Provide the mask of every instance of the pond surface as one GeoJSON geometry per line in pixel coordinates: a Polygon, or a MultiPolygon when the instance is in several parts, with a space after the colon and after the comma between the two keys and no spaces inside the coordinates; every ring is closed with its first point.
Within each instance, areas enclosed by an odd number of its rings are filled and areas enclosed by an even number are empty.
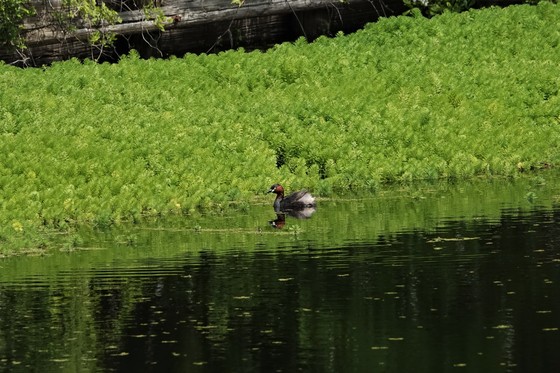
{"type": "Polygon", "coordinates": [[[258,372],[437,372],[458,371],[481,372],[560,372],[560,211],[556,187],[548,180],[536,178],[513,182],[499,181],[454,185],[420,186],[382,192],[368,198],[323,200],[310,220],[287,218],[282,229],[273,228],[268,222],[277,219],[270,206],[253,206],[247,212],[217,217],[192,217],[104,231],[83,232],[83,249],[40,257],[11,258],[0,261],[0,372],[120,371],[145,372],[258,372]]]}

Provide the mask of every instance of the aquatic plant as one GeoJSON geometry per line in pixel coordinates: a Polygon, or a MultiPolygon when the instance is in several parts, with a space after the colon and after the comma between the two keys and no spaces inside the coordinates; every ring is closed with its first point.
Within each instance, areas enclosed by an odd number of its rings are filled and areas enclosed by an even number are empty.
{"type": "Polygon", "coordinates": [[[0,239],[2,247],[43,246],[52,239],[44,234],[52,229],[67,232],[82,224],[104,226],[170,214],[193,214],[200,211],[220,211],[233,206],[244,206],[280,179],[289,190],[304,187],[323,194],[351,190],[374,190],[384,184],[417,180],[462,179],[477,176],[515,176],[534,169],[553,167],[559,162],[560,77],[560,33],[555,26],[560,20],[560,6],[544,3],[534,7],[524,6],[444,14],[431,19],[407,17],[385,18],[355,34],[279,45],[266,52],[229,51],[218,55],[193,55],[165,60],[142,60],[133,52],[114,65],[72,60],[41,69],[20,69],[0,64],[0,194],[0,239]]]}

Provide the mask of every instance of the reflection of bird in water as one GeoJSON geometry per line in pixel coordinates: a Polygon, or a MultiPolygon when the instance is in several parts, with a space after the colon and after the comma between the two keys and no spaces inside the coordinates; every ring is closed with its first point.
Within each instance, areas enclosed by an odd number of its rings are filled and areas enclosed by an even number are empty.
{"type": "Polygon", "coordinates": [[[286,223],[286,215],[299,219],[306,219],[311,217],[316,210],[315,207],[309,207],[299,210],[289,210],[284,212],[280,211],[276,211],[277,218],[268,222],[273,227],[278,229],[282,229],[286,223]]]}
{"type": "Polygon", "coordinates": [[[300,219],[307,219],[309,218],[315,213],[316,209],[314,206],[309,206],[311,207],[306,207],[302,209],[296,210],[286,210],[285,213],[295,218],[300,219]]]}
{"type": "Polygon", "coordinates": [[[267,193],[276,193],[276,198],[273,205],[275,209],[275,211],[302,210],[306,208],[310,208],[315,206],[315,198],[311,194],[304,190],[298,191],[291,194],[286,197],[284,195],[284,188],[279,184],[273,184],[267,193]]]}
{"type": "Polygon", "coordinates": [[[274,220],[269,221],[270,226],[274,228],[281,229],[284,227],[285,223],[285,215],[287,214],[281,213],[277,213],[277,218],[274,220]]]}
{"type": "Polygon", "coordinates": [[[279,184],[273,184],[268,192],[277,194],[273,205],[277,215],[276,219],[269,222],[271,226],[278,229],[282,229],[286,223],[286,215],[299,219],[306,219],[311,217],[315,211],[315,199],[311,194],[304,190],[293,193],[284,198],[284,188],[279,184]]]}

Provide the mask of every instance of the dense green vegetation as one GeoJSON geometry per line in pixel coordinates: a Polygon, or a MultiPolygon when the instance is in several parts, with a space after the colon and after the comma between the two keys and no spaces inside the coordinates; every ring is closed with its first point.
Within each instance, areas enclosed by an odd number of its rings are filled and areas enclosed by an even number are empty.
{"type": "Polygon", "coordinates": [[[244,207],[274,182],[283,182],[288,189],[305,186],[322,195],[349,190],[373,190],[383,184],[424,179],[462,179],[479,175],[512,177],[525,170],[556,165],[559,160],[560,82],[559,5],[543,4],[447,14],[433,18],[407,17],[384,19],[355,34],[332,39],[322,38],[310,45],[303,41],[280,45],[267,52],[232,51],[216,55],[189,55],[169,60],[141,60],[133,53],[116,64],[70,61],[42,69],[20,69],[0,64],[0,196],[0,236],[2,248],[44,246],[49,239],[37,232],[70,229],[81,224],[105,225],[165,214],[188,214],[203,210],[221,210],[233,204],[244,207]]]}

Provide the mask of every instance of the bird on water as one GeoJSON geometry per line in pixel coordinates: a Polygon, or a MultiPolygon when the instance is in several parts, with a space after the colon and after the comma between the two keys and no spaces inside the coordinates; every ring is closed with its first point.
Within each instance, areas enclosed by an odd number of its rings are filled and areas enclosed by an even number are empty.
{"type": "Polygon", "coordinates": [[[293,193],[287,196],[284,195],[284,189],[282,185],[278,184],[274,184],[269,189],[268,193],[276,193],[276,198],[273,205],[276,211],[295,210],[300,210],[312,207],[315,207],[315,199],[310,193],[305,190],[301,190],[293,193]]]}

